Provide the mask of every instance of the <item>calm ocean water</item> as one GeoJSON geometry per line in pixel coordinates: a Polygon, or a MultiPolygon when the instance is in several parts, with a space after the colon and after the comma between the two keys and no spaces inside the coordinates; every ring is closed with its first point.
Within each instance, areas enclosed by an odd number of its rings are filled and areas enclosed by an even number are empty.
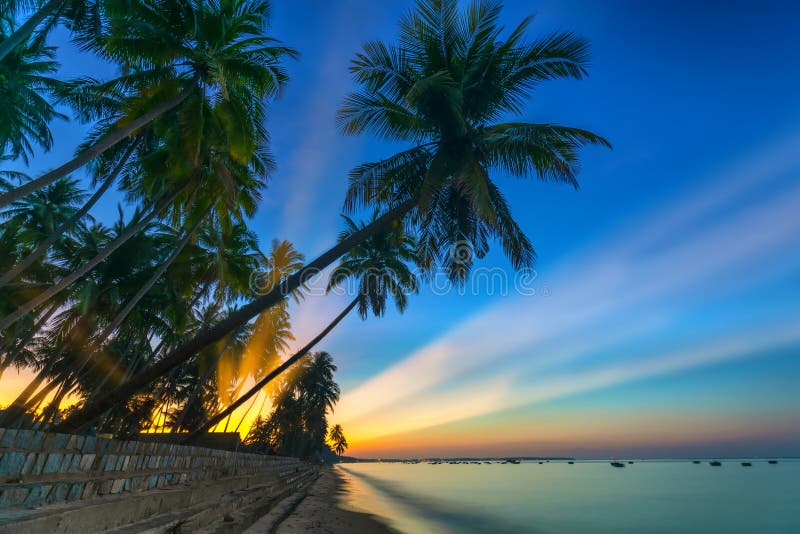
{"type": "Polygon", "coordinates": [[[345,475],[347,492],[344,498],[347,507],[375,514],[401,532],[410,533],[673,533],[800,533],[800,460],[782,460],[775,466],[763,460],[753,460],[753,467],[744,467],[732,460],[723,462],[721,467],[711,467],[706,460],[697,465],[689,461],[639,461],[624,468],[614,468],[607,462],[546,463],[441,465],[377,463],[341,464],[337,467],[345,475]]]}

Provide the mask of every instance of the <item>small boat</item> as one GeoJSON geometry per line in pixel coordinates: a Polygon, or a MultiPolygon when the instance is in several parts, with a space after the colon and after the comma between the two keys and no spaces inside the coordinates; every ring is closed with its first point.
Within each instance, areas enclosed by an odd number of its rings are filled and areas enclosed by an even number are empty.
{"type": "Polygon", "coordinates": [[[515,464],[520,464],[520,460],[518,459],[512,459],[510,458],[506,460],[506,463],[515,464]]]}
{"type": "Polygon", "coordinates": [[[538,464],[544,464],[544,462],[543,461],[539,461],[538,464]]]}
{"type": "Polygon", "coordinates": [[[693,462],[691,463],[695,464],[699,464],[701,463],[700,460],[693,460],[693,462]]]}
{"type": "Polygon", "coordinates": [[[632,464],[635,462],[631,461],[628,461],[628,464],[632,464]]]}
{"type": "Polygon", "coordinates": [[[776,460],[768,460],[768,463],[771,464],[778,464],[778,461],[776,460]]]}
{"type": "Polygon", "coordinates": [[[717,461],[713,461],[709,462],[709,465],[714,466],[720,466],[722,465],[721,462],[717,461]]]}
{"type": "Polygon", "coordinates": [[[745,467],[751,467],[752,465],[752,463],[750,462],[741,462],[741,465],[745,467]]]}
{"type": "Polygon", "coordinates": [[[568,461],[568,464],[572,465],[573,463],[574,465],[574,461],[568,461]]]}
{"type": "Polygon", "coordinates": [[[621,462],[613,461],[615,462],[610,462],[610,465],[614,467],[620,468],[624,468],[625,466],[625,464],[621,462]]]}

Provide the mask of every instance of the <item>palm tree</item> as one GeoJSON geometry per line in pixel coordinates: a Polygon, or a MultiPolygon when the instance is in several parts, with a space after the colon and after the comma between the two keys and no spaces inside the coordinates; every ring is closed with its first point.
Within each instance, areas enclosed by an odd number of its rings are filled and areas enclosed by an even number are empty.
{"type": "MultiPolygon", "coordinates": [[[[5,220],[0,230],[2,249],[2,270],[11,269],[19,258],[28,255],[29,251],[37,247],[58,227],[73,216],[85,193],[78,188],[75,180],[63,179],[14,204],[0,214],[0,219],[5,220]]],[[[48,287],[64,269],[49,259],[39,262],[27,274],[25,278],[5,287],[0,287],[0,315],[4,316],[13,312],[39,292],[41,287],[48,287]]],[[[2,349],[19,350],[24,348],[25,343],[19,344],[23,340],[32,338],[43,324],[41,318],[53,313],[53,307],[59,304],[59,299],[37,309],[28,317],[28,321],[20,322],[12,328],[4,328],[2,349]]],[[[66,244],[61,240],[60,245],[66,244]]]]}
{"type": "MultiPolygon", "coordinates": [[[[417,279],[406,263],[415,259],[415,241],[405,233],[404,228],[399,226],[373,235],[349,251],[332,273],[328,286],[328,292],[352,278],[358,283],[355,297],[323,331],[292,356],[257,381],[249,391],[239,397],[224,410],[213,417],[186,439],[190,439],[213,426],[229,415],[250,398],[256,395],[270,382],[306,355],[346,317],[352,310],[357,308],[362,319],[366,319],[370,311],[378,318],[385,313],[387,299],[391,296],[397,308],[401,313],[407,308],[407,295],[418,291],[417,279]]],[[[357,223],[348,217],[344,217],[346,227],[339,235],[339,241],[346,241],[354,234],[362,231],[367,225],[357,223]]],[[[275,278],[272,283],[280,282],[280,278],[275,278]]]]}
{"type": "Polygon", "coordinates": [[[494,123],[501,116],[520,113],[531,92],[540,82],[561,78],[579,79],[587,74],[589,43],[569,32],[555,32],[529,42],[523,40],[531,19],[526,19],[504,38],[498,19],[501,7],[497,2],[474,1],[464,13],[458,11],[456,0],[419,0],[415,9],[401,20],[399,45],[369,42],[351,64],[351,72],[363,89],[347,98],[338,116],[345,134],[375,133],[382,137],[411,143],[411,147],[382,161],[365,164],[353,171],[345,206],[348,210],[364,205],[379,206],[387,210],[373,222],[313,260],[265,294],[248,303],[220,323],[178,347],[104,399],[91,404],[60,426],[65,431],[88,421],[187,360],[197,352],[284,299],[294,289],[368,237],[406,219],[419,234],[419,259],[427,270],[441,264],[454,281],[464,280],[474,258],[486,254],[491,239],[498,239],[515,268],[527,267],[535,260],[532,245],[514,220],[498,186],[489,177],[494,172],[566,183],[576,188],[579,148],[592,144],[609,145],[603,138],[585,130],[557,125],[516,122],[494,123]],[[450,252],[455,248],[463,251],[463,257],[450,252]]]}
{"type": "Polygon", "coordinates": [[[328,431],[327,416],[328,411],[333,411],[335,403],[340,399],[340,389],[334,378],[334,374],[337,369],[330,354],[326,352],[317,352],[309,359],[308,364],[301,374],[297,382],[301,402],[303,407],[306,433],[308,434],[310,449],[306,452],[306,456],[322,451],[328,431]]]}
{"type": "MultiPolygon", "coordinates": [[[[63,89],[63,83],[51,77],[59,69],[59,64],[54,60],[55,48],[47,46],[43,38],[38,38],[15,47],[12,53],[0,57],[0,92],[3,96],[3,105],[0,109],[0,156],[16,159],[20,156],[27,165],[29,157],[33,154],[34,144],[47,150],[51,148],[53,140],[49,125],[52,120],[67,118],[56,110],[48,98],[63,89]]],[[[8,41],[7,33],[14,28],[11,22],[0,17],[0,48],[8,41]]]]}
{"type": "Polygon", "coordinates": [[[117,90],[121,87],[131,91],[115,125],[91,145],[63,165],[0,196],[0,208],[60,178],[84,165],[149,123],[193,97],[197,100],[225,101],[229,112],[247,110],[252,124],[263,124],[263,98],[276,96],[288,79],[280,61],[285,56],[294,57],[297,53],[263,34],[269,19],[269,3],[265,0],[229,0],[217,2],[205,2],[198,0],[143,0],[131,3],[126,9],[110,12],[107,27],[99,34],[83,40],[82,45],[105,59],[118,64],[128,73],[107,85],[117,90]]]}
{"type": "Polygon", "coordinates": [[[259,418],[251,429],[245,441],[248,446],[262,450],[272,450],[278,453],[310,458],[323,451],[328,430],[327,426],[327,412],[332,410],[339,398],[340,390],[333,376],[336,368],[330,355],[324,352],[315,353],[286,375],[275,396],[273,409],[268,419],[264,420],[259,418]]]}
{"type": "Polygon", "coordinates": [[[331,428],[328,439],[333,446],[333,448],[337,455],[341,456],[348,447],[348,444],[346,439],[342,428],[340,424],[336,424],[331,428]]]}

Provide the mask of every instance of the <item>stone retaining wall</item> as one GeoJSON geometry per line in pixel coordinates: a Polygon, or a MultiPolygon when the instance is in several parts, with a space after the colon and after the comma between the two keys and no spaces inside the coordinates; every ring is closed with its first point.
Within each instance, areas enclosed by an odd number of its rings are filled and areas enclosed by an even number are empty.
{"type": "Polygon", "coordinates": [[[135,492],[193,482],[261,472],[280,471],[300,463],[295,459],[233,452],[181,445],[140,441],[124,441],[79,435],[57,434],[31,430],[0,429],[0,510],[7,508],[30,508],[52,503],[82,500],[104,495],[135,492]]]}

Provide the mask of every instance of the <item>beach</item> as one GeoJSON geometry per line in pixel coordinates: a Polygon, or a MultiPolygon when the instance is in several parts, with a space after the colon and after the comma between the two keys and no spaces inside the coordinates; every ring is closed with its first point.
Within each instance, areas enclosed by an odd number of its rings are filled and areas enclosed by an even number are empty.
{"type": "Polygon", "coordinates": [[[397,534],[396,531],[383,524],[370,514],[352,511],[343,506],[341,496],[346,491],[344,478],[336,468],[323,468],[318,479],[309,490],[306,496],[276,530],[277,534],[294,534],[311,532],[315,533],[338,534],[397,534]]]}

